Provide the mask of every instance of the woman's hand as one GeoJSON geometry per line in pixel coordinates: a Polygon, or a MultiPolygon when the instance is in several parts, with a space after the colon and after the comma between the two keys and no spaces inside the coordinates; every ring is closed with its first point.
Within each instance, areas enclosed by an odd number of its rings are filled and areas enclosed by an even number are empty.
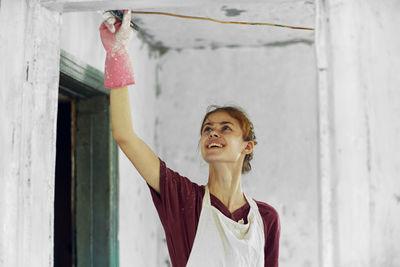
{"type": "Polygon", "coordinates": [[[115,17],[111,16],[100,25],[100,34],[102,43],[107,53],[105,62],[104,83],[104,88],[118,88],[133,84],[134,82],[133,72],[129,56],[127,47],[132,36],[133,29],[130,26],[131,14],[131,10],[125,10],[122,21],[117,21],[115,17]]]}

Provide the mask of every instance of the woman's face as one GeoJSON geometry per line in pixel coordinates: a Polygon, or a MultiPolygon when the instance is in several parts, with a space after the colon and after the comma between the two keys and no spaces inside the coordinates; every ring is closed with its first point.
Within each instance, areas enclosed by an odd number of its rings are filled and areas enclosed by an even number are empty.
{"type": "Polygon", "coordinates": [[[240,126],[239,121],[229,115],[228,113],[221,111],[209,115],[202,127],[202,133],[200,142],[202,155],[205,161],[210,164],[217,163],[242,163],[245,155],[251,153],[253,149],[252,141],[243,141],[243,133],[240,126]]]}

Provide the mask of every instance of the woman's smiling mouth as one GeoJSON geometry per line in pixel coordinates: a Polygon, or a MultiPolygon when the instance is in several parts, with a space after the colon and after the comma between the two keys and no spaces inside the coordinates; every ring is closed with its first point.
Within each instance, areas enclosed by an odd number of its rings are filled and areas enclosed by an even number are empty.
{"type": "Polygon", "coordinates": [[[224,145],[216,142],[212,142],[208,144],[207,147],[209,149],[216,148],[220,148],[224,147],[224,145]]]}

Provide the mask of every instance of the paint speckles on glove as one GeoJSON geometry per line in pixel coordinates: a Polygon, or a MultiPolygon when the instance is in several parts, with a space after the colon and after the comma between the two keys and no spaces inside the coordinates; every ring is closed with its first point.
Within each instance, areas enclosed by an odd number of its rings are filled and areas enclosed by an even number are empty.
{"type": "Polygon", "coordinates": [[[119,21],[113,24],[110,24],[116,21],[111,18],[101,24],[100,31],[101,40],[106,51],[107,52],[105,64],[104,85],[105,88],[118,88],[133,84],[134,82],[133,72],[129,56],[127,47],[132,36],[133,29],[130,27],[131,11],[125,11],[122,22],[119,21]]]}

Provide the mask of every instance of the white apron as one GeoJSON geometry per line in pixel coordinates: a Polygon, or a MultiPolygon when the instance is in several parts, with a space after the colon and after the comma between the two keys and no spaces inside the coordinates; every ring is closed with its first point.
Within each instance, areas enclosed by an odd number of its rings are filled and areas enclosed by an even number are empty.
{"type": "Polygon", "coordinates": [[[244,195],[247,201],[250,205],[247,224],[236,222],[227,217],[217,209],[211,205],[208,184],[205,187],[205,192],[202,203],[202,208],[198,226],[192,249],[188,260],[187,267],[196,267],[200,266],[215,267],[264,267],[264,247],[265,241],[263,221],[258,209],[256,202],[252,199],[244,195]]]}

